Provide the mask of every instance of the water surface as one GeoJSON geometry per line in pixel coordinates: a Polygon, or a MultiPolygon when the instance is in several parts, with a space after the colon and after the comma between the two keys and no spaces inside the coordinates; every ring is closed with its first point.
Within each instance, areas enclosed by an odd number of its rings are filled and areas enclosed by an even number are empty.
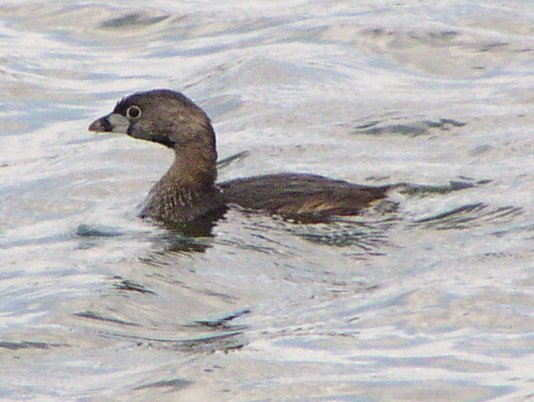
{"type": "Polygon", "coordinates": [[[0,102],[5,115],[0,122],[0,399],[49,400],[214,400],[255,401],[528,400],[534,396],[534,302],[533,123],[534,9],[525,1],[386,2],[312,1],[232,2],[232,6],[206,1],[162,1],[146,2],[20,1],[0,5],[0,102]],[[172,154],[157,145],[86,131],[92,119],[110,111],[117,100],[130,92],[164,86],[185,92],[210,114],[217,132],[220,159],[246,151],[219,170],[221,180],[253,174],[284,171],[313,172],[365,184],[412,183],[416,190],[393,195],[400,208],[392,214],[378,211],[328,224],[299,225],[265,216],[232,210],[212,228],[211,236],[193,237],[136,219],[137,206],[172,161],[172,154]]]}

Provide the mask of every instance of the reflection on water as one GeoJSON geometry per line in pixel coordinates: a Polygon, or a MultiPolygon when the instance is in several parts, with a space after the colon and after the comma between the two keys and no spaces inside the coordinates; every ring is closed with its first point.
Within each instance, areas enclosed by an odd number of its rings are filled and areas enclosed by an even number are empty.
{"type": "Polygon", "coordinates": [[[464,205],[449,211],[443,212],[433,216],[421,218],[416,221],[417,224],[421,224],[426,226],[441,229],[464,229],[472,228],[491,221],[504,222],[510,218],[516,217],[522,214],[522,208],[509,206],[492,208],[482,203],[464,205]]]}
{"type": "Polygon", "coordinates": [[[224,3],[167,1],[91,4],[76,1],[48,3],[23,0],[0,8],[0,38],[5,49],[0,59],[0,92],[4,115],[0,122],[0,360],[0,399],[238,400],[527,400],[531,397],[533,248],[532,177],[532,95],[533,9],[528,2],[513,1],[497,6],[482,1],[426,4],[403,1],[354,4],[348,1],[243,2],[224,3]],[[137,219],[138,207],[174,156],[161,147],[121,137],[92,135],[85,130],[91,118],[108,110],[119,96],[153,87],[169,87],[184,91],[208,112],[217,132],[220,180],[283,171],[315,173],[369,185],[397,184],[389,203],[378,204],[361,216],[304,224],[231,208],[223,215],[173,228],[137,219]]]}
{"type": "Polygon", "coordinates": [[[355,129],[357,133],[379,135],[402,134],[411,136],[426,135],[431,135],[433,130],[448,131],[457,127],[464,127],[467,123],[457,121],[453,119],[442,118],[436,121],[425,120],[406,123],[387,124],[387,122],[381,121],[374,121],[362,124],[358,123],[355,129]]]}

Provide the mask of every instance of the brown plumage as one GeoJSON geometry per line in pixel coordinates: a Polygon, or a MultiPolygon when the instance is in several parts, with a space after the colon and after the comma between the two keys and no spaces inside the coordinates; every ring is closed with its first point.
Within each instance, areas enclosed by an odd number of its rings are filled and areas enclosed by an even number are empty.
{"type": "Polygon", "coordinates": [[[141,212],[141,216],[172,224],[186,223],[206,215],[223,211],[233,203],[248,210],[258,210],[301,221],[322,221],[336,215],[355,215],[375,201],[386,197],[389,186],[375,187],[363,186],[312,174],[283,173],[236,179],[216,184],[216,162],[217,158],[215,134],[209,118],[199,107],[182,94],[171,90],[159,89],[133,94],[120,101],[111,113],[93,122],[89,127],[90,131],[123,133],[132,137],[160,143],[174,150],[176,158],[169,170],[152,189],[141,212]]]}
{"type": "Polygon", "coordinates": [[[384,198],[387,194],[389,187],[372,187],[359,185],[340,180],[332,179],[318,175],[304,174],[281,173],[277,174],[238,179],[220,183],[220,187],[226,200],[248,209],[262,210],[285,217],[301,221],[308,221],[323,220],[334,215],[355,215],[375,201],[384,198]]]}

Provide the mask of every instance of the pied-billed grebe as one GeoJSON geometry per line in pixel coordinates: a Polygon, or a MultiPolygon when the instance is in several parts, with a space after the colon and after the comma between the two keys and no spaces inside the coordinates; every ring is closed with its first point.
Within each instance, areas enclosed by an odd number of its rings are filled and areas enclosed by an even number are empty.
{"type": "Polygon", "coordinates": [[[323,221],[334,215],[355,215],[375,201],[384,198],[390,186],[373,187],[358,185],[317,175],[285,173],[257,176],[216,183],[217,172],[216,165],[217,158],[215,133],[210,120],[203,110],[181,93],[165,89],[156,89],[131,95],[121,100],[111,113],[94,121],[89,127],[90,131],[123,133],[135,138],[156,142],[174,150],[175,160],[171,167],[150,192],[140,216],[172,224],[186,223],[206,215],[225,209],[227,205],[236,204],[245,209],[266,211],[287,218],[304,221],[323,221]]]}

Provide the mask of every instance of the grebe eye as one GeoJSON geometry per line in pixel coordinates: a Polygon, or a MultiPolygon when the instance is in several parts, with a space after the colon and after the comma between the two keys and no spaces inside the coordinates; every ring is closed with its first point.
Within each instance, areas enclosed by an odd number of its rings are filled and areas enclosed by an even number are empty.
{"type": "Polygon", "coordinates": [[[141,116],[142,112],[142,111],[138,106],[134,105],[128,108],[126,112],[126,116],[130,119],[137,119],[141,116]]]}

